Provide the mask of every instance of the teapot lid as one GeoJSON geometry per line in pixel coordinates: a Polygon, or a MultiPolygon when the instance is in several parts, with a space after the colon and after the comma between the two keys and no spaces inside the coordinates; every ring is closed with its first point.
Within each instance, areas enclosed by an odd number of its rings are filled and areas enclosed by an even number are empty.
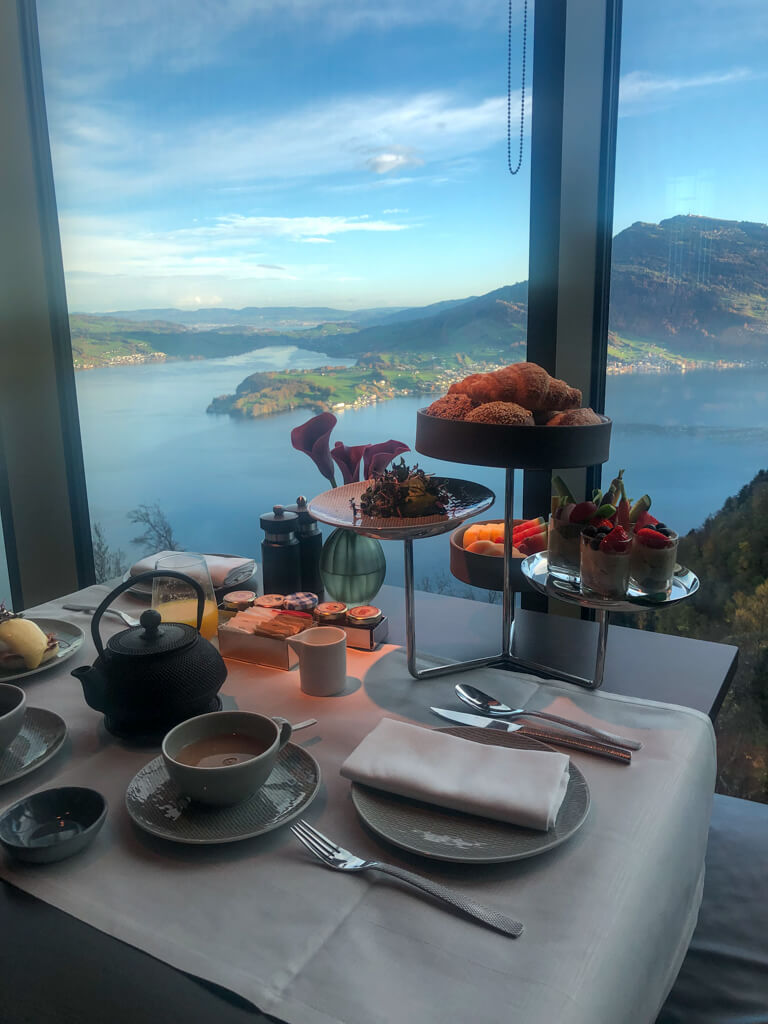
{"type": "Polygon", "coordinates": [[[198,632],[194,627],[179,623],[163,623],[159,613],[153,609],[148,609],[140,615],[140,625],[125,630],[112,636],[107,643],[107,649],[114,655],[138,656],[158,655],[184,649],[198,639],[198,632]]]}

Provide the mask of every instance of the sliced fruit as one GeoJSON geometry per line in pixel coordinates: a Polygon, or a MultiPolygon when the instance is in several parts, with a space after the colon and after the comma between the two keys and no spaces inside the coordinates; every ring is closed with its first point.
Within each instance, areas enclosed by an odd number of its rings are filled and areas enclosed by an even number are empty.
{"type": "Polygon", "coordinates": [[[519,541],[532,534],[538,532],[542,529],[546,529],[546,524],[543,518],[539,517],[538,519],[529,521],[517,527],[513,530],[513,544],[517,544],[519,541]]]}
{"type": "Polygon", "coordinates": [[[524,539],[518,546],[520,553],[525,556],[541,552],[547,549],[548,543],[548,536],[546,530],[541,533],[529,536],[524,539]]]}
{"type": "Polygon", "coordinates": [[[585,522],[591,519],[598,511],[597,507],[593,501],[585,501],[575,505],[572,509],[570,515],[570,522],[577,523],[585,522]]]}
{"type": "Polygon", "coordinates": [[[647,513],[651,506],[651,499],[649,495],[645,494],[632,505],[629,516],[631,522],[636,523],[639,517],[643,512],[647,513]]]}
{"type": "Polygon", "coordinates": [[[504,552],[504,545],[487,540],[478,540],[471,544],[466,550],[474,554],[493,556],[503,556],[504,552]]]}
{"type": "Polygon", "coordinates": [[[606,552],[621,553],[627,551],[631,547],[632,539],[623,526],[617,525],[609,533],[605,535],[600,543],[600,550],[606,552]]]}
{"type": "Polygon", "coordinates": [[[603,498],[604,502],[616,506],[621,496],[621,489],[624,469],[620,469],[616,478],[613,479],[609,488],[605,493],[603,498]]]}
{"type": "MultiPolygon", "coordinates": [[[[659,521],[647,511],[641,511],[638,515],[635,521],[635,527],[638,531],[648,526],[655,526],[659,525],[659,521]]],[[[632,514],[630,513],[630,519],[632,514]]]]}
{"type": "Polygon", "coordinates": [[[552,478],[552,485],[556,494],[561,498],[564,498],[568,504],[575,504],[575,500],[566,483],[562,479],[561,477],[557,475],[552,478]]]}
{"type": "Polygon", "coordinates": [[[636,536],[639,542],[651,548],[655,548],[660,549],[672,546],[673,542],[670,538],[650,527],[646,527],[636,532],[636,536]]]}
{"type": "Polygon", "coordinates": [[[608,503],[604,503],[597,509],[596,514],[600,519],[604,519],[606,520],[611,519],[616,515],[617,509],[613,504],[608,503]]]}
{"type": "Polygon", "coordinates": [[[610,531],[614,527],[614,523],[610,520],[606,518],[599,518],[601,519],[596,519],[590,524],[599,529],[603,527],[610,531]]]}

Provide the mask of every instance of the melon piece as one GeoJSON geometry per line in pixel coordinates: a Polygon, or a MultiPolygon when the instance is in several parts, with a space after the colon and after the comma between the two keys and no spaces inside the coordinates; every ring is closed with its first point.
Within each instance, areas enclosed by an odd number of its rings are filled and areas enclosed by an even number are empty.
{"type": "Polygon", "coordinates": [[[477,540],[466,549],[471,553],[490,556],[503,556],[504,552],[504,544],[495,543],[489,540],[477,540]]]}

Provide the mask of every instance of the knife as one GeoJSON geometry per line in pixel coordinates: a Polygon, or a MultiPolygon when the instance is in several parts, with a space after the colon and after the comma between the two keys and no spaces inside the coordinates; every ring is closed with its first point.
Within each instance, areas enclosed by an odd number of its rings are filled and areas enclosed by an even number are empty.
{"type": "Polygon", "coordinates": [[[448,720],[462,725],[495,730],[507,733],[519,731],[523,735],[545,742],[608,758],[626,765],[631,764],[631,751],[595,740],[545,728],[541,728],[527,724],[522,725],[507,721],[446,709],[431,707],[433,713],[448,720]]]}

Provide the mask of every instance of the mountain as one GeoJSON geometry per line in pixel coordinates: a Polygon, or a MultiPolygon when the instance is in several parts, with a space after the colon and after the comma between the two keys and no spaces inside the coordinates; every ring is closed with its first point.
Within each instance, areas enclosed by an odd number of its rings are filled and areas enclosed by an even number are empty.
{"type": "Polygon", "coordinates": [[[526,335],[527,311],[527,282],[501,287],[478,298],[436,304],[441,309],[435,314],[417,317],[411,310],[411,318],[367,328],[334,340],[332,354],[351,356],[367,353],[385,352],[390,353],[426,352],[447,355],[470,353],[477,358],[492,356],[495,362],[520,358],[526,335]]]}
{"type": "Polygon", "coordinates": [[[399,306],[377,309],[342,310],[326,307],[247,307],[240,309],[214,307],[194,310],[184,310],[172,308],[115,311],[103,315],[107,317],[134,322],[163,322],[192,328],[230,326],[242,326],[273,330],[298,330],[313,327],[323,323],[346,323],[360,327],[382,322],[400,311],[399,306]]]}
{"type": "Polygon", "coordinates": [[[614,238],[611,289],[610,329],[618,335],[660,343],[697,356],[764,358],[768,350],[768,225],[724,220],[689,215],[673,217],[658,224],[636,222],[614,238]]]}

